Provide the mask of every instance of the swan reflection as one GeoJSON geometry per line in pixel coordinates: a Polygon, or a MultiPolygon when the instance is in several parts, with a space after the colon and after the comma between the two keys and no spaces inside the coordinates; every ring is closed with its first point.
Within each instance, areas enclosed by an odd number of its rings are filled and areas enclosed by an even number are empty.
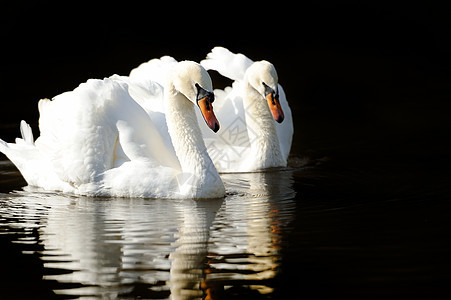
{"type": "Polygon", "coordinates": [[[211,286],[215,288],[215,293],[227,293],[226,289],[236,287],[238,283],[245,284],[251,289],[258,290],[262,295],[274,291],[269,280],[276,276],[280,262],[280,245],[283,234],[283,229],[292,219],[291,213],[294,208],[293,200],[295,193],[292,188],[292,175],[290,171],[276,172],[231,174],[223,174],[223,179],[226,184],[227,190],[235,190],[236,194],[229,196],[217,214],[211,232],[209,250],[209,273],[206,277],[206,286],[211,286]]]}
{"type": "Polygon", "coordinates": [[[57,282],[54,293],[84,297],[103,297],[107,298],[124,297],[191,299],[206,298],[211,299],[232,293],[234,289],[245,287],[261,294],[271,293],[273,289],[271,281],[277,274],[280,263],[280,249],[284,231],[291,220],[294,207],[291,170],[273,172],[241,174],[222,174],[228,193],[226,199],[203,200],[108,199],[64,196],[58,194],[27,191],[0,196],[0,228],[5,235],[21,229],[26,232],[19,238],[27,240],[26,231],[31,228],[39,233],[27,237],[34,246],[26,248],[25,255],[32,253],[38,254],[46,271],[43,279],[57,282]]]}

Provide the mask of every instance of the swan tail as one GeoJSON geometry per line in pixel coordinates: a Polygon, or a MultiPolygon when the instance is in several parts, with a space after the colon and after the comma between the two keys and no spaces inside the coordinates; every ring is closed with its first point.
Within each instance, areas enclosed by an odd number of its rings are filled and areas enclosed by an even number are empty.
{"type": "Polygon", "coordinates": [[[45,188],[63,190],[64,184],[52,173],[52,169],[49,163],[35,144],[31,128],[25,121],[21,121],[20,128],[22,138],[16,138],[15,143],[7,143],[0,139],[0,152],[6,155],[11,162],[15,165],[29,185],[36,186],[40,186],[45,188]]]}
{"type": "Polygon", "coordinates": [[[15,154],[17,151],[16,152],[14,148],[15,148],[16,144],[8,143],[1,139],[0,140],[0,152],[2,153],[16,165],[17,165],[16,162],[18,162],[15,154]]]}
{"type": "Polygon", "coordinates": [[[208,70],[214,70],[218,72],[222,75],[236,81],[243,80],[245,72],[254,62],[242,54],[236,54],[223,47],[214,47],[204,60],[199,63],[208,70]]]}
{"type": "Polygon", "coordinates": [[[23,120],[22,120],[20,124],[20,129],[23,141],[27,144],[30,145],[34,145],[34,140],[32,130],[30,125],[28,124],[23,120]]]}
{"type": "Polygon", "coordinates": [[[6,152],[8,151],[8,147],[9,148],[7,143],[1,139],[0,140],[0,152],[4,153],[6,156],[6,152]]]}
{"type": "Polygon", "coordinates": [[[19,170],[22,174],[25,179],[28,183],[32,182],[33,177],[30,176],[33,163],[39,156],[39,152],[35,146],[32,132],[31,128],[25,121],[21,121],[20,127],[22,138],[16,138],[15,143],[8,143],[0,139],[0,152],[7,156],[11,161],[19,170]]]}
{"type": "Polygon", "coordinates": [[[19,151],[25,147],[22,146],[33,146],[34,148],[34,140],[32,131],[30,126],[31,125],[27,124],[23,119],[20,124],[20,129],[22,138],[16,138],[15,143],[8,143],[1,139],[0,140],[0,151],[9,157],[12,155],[15,156],[14,153],[16,153],[21,152],[19,151]]]}
{"type": "Polygon", "coordinates": [[[14,143],[7,143],[1,139],[0,146],[0,151],[7,155],[14,163],[14,159],[11,158],[10,155],[20,157],[21,155],[30,151],[34,151],[35,147],[33,135],[32,130],[29,124],[28,125],[23,119],[20,124],[20,129],[22,138],[16,138],[14,143]]]}

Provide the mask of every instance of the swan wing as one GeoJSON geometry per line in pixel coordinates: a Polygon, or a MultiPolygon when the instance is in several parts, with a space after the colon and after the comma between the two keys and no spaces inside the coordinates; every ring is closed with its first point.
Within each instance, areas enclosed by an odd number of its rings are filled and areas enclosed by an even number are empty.
{"type": "Polygon", "coordinates": [[[207,127],[200,112],[197,112],[198,121],[201,129],[208,152],[219,172],[229,172],[235,170],[240,169],[240,163],[247,154],[250,147],[250,143],[243,104],[243,101],[240,93],[242,82],[234,82],[232,87],[228,87],[223,90],[215,90],[215,97],[214,108],[221,127],[216,134],[207,127]]]}
{"type": "MultiPolygon", "coordinates": [[[[231,79],[235,80],[233,89],[228,91],[226,90],[223,91],[215,90],[215,94],[218,99],[218,104],[217,115],[222,127],[241,131],[244,127],[240,125],[246,125],[244,119],[243,100],[240,93],[240,87],[238,82],[243,80],[246,70],[252,65],[253,61],[242,54],[234,54],[227,49],[222,47],[215,47],[201,63],[206,69],[218,71],[222,75],[231,79]],[[233,121],[235,126],[230,127],[233,121]],[[243,119],[243,123],[238,121],[243,119]],[[228,127],[223,125],[230,125],[228,127]]],[[[291,148],[293,134],[294,130],[291,110],[288,104],[285,93],[281,85],[279,83],[279,99],[286,119],[281,124],[275,123],[282,154],[285,160],[287,159],[291,148]]],[[[224,136],[231,134],[231,130],[226,130],[222,132],[227,132],[224,136]]]]}
{"type": "Polygon", "coordinates": [[[151,81],[159,84],[164,87],[164,81],[166,77],[168,72],[177,62],[173,57],[168,56],[164,56],[158,59],[152,59],[147,62],[143,63],[136,68],[131,71],[129,77],[136,82],[146,82],[151,81]]]}
{"type": "Polygon", "coordinates": [[[55,97],[51,100],[45,99],[41,100],[38,105],[40,116],[39,122],[40,136],[36,141],[36,149],[45,155],[49,163],[48,168],[62,181],[68,183],[76,189],[76,187],[95,180],[100,173],[113,166],[113,151],[118,132],[114,128],[113,124],[108,124],[108,119],[99,112],[103,110],[102,104],[97,101],[97,93],[104,93],[100,90],[101,86],[96,81],[90,80],[86,83],[82,84],[73,91],[64,93],[55,97]]]}
{"type": "Polygon", "coordinates": [[[126,83],[128,86],[128,91],[130,96],[149,114],[153,112],[164,112],[163,93],[164,89],[161,85],[153,81],[149,80],[138,80],[140,79],[125,76],[113,75],[108,77],[114,81],[126,83]]]}
{"type": "Polygon", "coordinates": [[[200,62],[202,66],[208,70],[214,70],[218,72],[222,75],[236,81],[244,80],[244,75],[247,69],[252,65],[253,61],[242,54],[235,54],[223,47],[214,47],[208,55],[206,59],[200,62]]]}
{"type": "Polygon", "coordinates": [[[172,141],[168,133],[168,129],[164,109],[164,88],[159,84],[149,80],[141,80],[125,76],[113,75],[110,78],[118,82],[123,82],[127,84],[130,96],[146,111],[162,138],[166,148],[174,157],[175,155],[175,151],[172,144],[172,141]]]}
{"type": "MultiPolygon", "coordinates": [[[[221,123],[221,128],[216,135],[210,131],[201,128],[210,155],[220,171],[225,172],[243,170],[243,165],[239,164],[249,151],[252,141],[249,136],[247,126],[246,119],[253,116],[247,115],[245,117],[246,111],[241,94],[242,82],[235,82],[232,89],[229,87],[219,93],[220,96],[217,102],[224,102],[217,111],[217,116],[221,123]],[[220,159],[222,164],[217,164],[220,159]]],[[[284,91],[281,85],[279,85],[279,98],[285,117],[284,121],[280,124],[275,121],[274,122],[283,160],[286,161],[289,155],[294,131],[292,113],[284,91]]],[[[198,120],[201,122],[201,115],[198,120]]]]}
{"type": "Polygon", "coordinates": [[[48,156],[52,164],[52,168],[61,180],[69,183],[75,187],[94,182],[99,182],[103,174],[108,170],[119,167],[127,161],[142,161],[151,162],[156,166],[166,166],[180,169],[178,161],[166,147],[160,134],[147,113],[143,110],[139,104],[130,97],[127,84],[106,78],[102,80],[88,80],[73,91],[56,96],[53,100],[41,100],[39,104],[40,118],[39,124],[41,135],[36,142],[36,147],[48,156]]]}
{"type": "Polygon", "coordinates": [[[172,57],[168,56],[164,56],[158,59],[152,59],[147,62],[143,63],[131,71],[129,77],[115,75],[114,79],[128,83],[130,96],[146,111],[152,120],[164,141],[167,149],[171,154],[175,156],[175,150],[173,149],[172,142],[168,133],[168,129],[166,121],[164,105],[164,82],[168,73],[178,62],[172,57]]]}

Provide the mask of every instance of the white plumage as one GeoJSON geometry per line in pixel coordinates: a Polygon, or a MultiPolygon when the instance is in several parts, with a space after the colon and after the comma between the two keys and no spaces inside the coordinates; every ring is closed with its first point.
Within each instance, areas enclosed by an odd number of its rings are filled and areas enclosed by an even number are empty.
{"type": "Polygon", "coordinates": [[[40,136],[34,143],[30,126],[21,121],[22,139],[18,138],[15,143],[6,143],[0,139],[0,150],[18,167],[28,184],[48,190],[54,190],[83,195],[166,198],[205,198],[222,197],[225,192],[223,184],[206,151],[194,111],[196,100],[195,83],[207,91],[212,91],[211,81],[205,69],[193,62],[176,62],[167,58],[152,61],[166,71],[152,74],[154,81],[137,73],[129,77],[114,76],[100,80],[91,79],[74,90],[57,96],[52,100],[44,99],[39,102],[40,117],[39,122],[40,136]]]}
{"type": "Polygon", "coordinates": [[[228,87],[223,90],[215,90],[215,110],[222,127],[220,131],[215,135],[203,129],[202,130],[209,154],[220,172],[246,172],[259,170],[272,167],[286,166],[294,132],[291,112],[283,88],[278,82],[277,74],[273,65],[266,61],[254,62],[242,54],[235,54],[222,47],[215,47],[200,64],[208,70],[216,70],[222,75],[234,80],[232,87],[228,87]],[[280,106],[284,116],[282,123],[278,123],[273,119],[266,98],[265,85],[279,95],[280,106]]]}

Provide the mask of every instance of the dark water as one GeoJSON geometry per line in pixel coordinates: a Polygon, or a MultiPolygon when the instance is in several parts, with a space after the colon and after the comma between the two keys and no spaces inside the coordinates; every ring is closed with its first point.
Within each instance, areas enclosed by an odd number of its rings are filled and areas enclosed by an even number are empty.
{"type": "Polygon", "coordinates": [[[450,295],[449,278],[450,223],[449,178],[432,173],[423,177],[424,166],[400,161],[371,164],[360,158],[358,162],[344,164],[331,158],[323,157],[318,159],[292,158],[289,168],[259,173],[221,175],[229,192],[224,199],[195,201],[189,200],[114,199],[77,197],[17,188],[23,184],[20,175],[8,161],[1,161],[2,192],[0,196],[0,240],[2,247],[2,294],[20,298],[79,298],[212,299],[285,299],[289,298],[326,299],[334,298],[363,299],[443,299],[450,295]]]}
{"type": "MultiPolygon", "coordinates": [[[[10,1],[3,6],[1,39],[2,50],[0,138],[10,142],[19,134],[18,125],[21,119],[29,121],[37,137],[37,100],[71,90],[89,78],[103,78],[113,74],[126,75],[142,62],[164,55],[199,61],[215,46],[221,45],[257,60],[265,59],[274,63],[292,109],[295,131],[289,168],[265,173],[222,175],[229,194],[223,199],[210,201],[168,201],[133,199],[96,199],[37,192],[24,187],[25,183],[16,169],[0,155],[0,299],[120,298],[173,299],[205,298],[210,299],[451,299],[451,260],[451,177],[450,173],[451,49],[448,11],[433,3],[409,4],[375,1],[346,4],[326,1],[288,5],[254,5],[251,12],[235,9],[233,1],[224,6],[226,17],[206,6],[189,2],[180,10],[177,5],[151,2],[150,9],[128,3],[120,6],[80,1],[59,13],[51,0],[28,5],[10,1]],[[165,29],[168,21],[174,29],[177,25],[184,30],[165,29]]],[[[214,87],[219,88],[230,82],[212,73],[214,87]]]]}
{"type": "MultiPolygon", "coordinates": [[[[292,227],[296,208],[293,184],[293,170],[287,169],[274,172],[232,175],[223,175],[229,194],[223,199],[198,201],[190,200],[108,199],[74,197],[51,193],[41,193],[28,189],[0,195],[0,226],[2,241],[6,248],[7,268],[3,267],[3,282],[8,294],[30,296],[37,295],[71,297],[132,298],[136,297],[151,298],[200,299],[207,295],[225,297],[232,295],[267,297],[273,295],[278,285],[277,278],[280,271],[284,236],[292,227]]],[[[9,164],[2,162],[2,175],[8,175],[9,164]]]]}

